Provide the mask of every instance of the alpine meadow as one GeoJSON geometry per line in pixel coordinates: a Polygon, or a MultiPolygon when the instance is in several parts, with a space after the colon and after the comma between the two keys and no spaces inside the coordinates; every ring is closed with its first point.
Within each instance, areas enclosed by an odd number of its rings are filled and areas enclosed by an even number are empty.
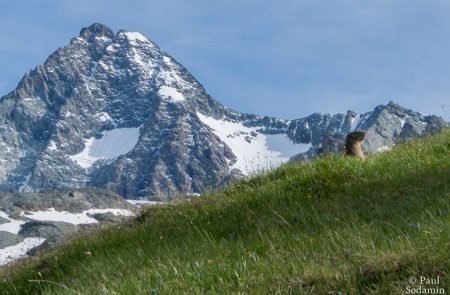
{"type": "Polygon", "coordinates": [[[393,150],[369,156],[366,161],[336,156],[318,158],[309,163],[286,164],[275,170],[250,177],[224,189],[189,201],[181,200],[169,204],[146,207],[138,217],[117,226],[98,228],[80,234],[53,250],[17,263],[1,271],[0,291],[5,294],[268,294],[402,294],[414,287],[408,280],[412,277],[440,278],[439,285],[433,286],[448,293],[450,197],[450,130],[396,146],[393,150]]]}

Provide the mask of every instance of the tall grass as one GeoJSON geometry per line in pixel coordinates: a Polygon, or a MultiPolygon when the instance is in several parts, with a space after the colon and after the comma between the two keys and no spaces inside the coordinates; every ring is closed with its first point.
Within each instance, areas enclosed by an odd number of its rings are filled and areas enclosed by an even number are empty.
{"type": "Polygon", "coordinates": [[[146,208],[137,219],[117,226],[105,228],[82,234],[63,246],[41,256],[14,265],[0,273],[0,294],[222,294],[239,293],[262,294],[272,293],[301,294],[404,294],[410,276],[440,277],[441,288],[448,285],[449,256],[450,186],[450,130],[441,134],[417,140],[395,148],[389,152],[371,156],[366,162],[349,158],[329,157],[318,159],[309,164],[286,165],[274,170],[240,182],[223,190],[189,202],[181,201],[168,205],[146,208]]]}

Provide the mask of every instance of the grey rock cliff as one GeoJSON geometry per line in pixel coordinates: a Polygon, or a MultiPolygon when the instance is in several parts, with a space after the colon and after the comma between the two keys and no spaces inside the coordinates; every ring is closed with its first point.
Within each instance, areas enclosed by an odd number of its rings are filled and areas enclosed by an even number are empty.
{"type": "MultiPolygon", "coordinates": [[[[386,105],[377,106],[374,110],[363,114],[357,114],[349,110],[340,128],[339,123],[335,125],[330,122],[320,135],[321,141],[318,145],[313,145],[310,150],[304,153],[298,154],[292,157],[291,161],[307,160],[319,155],[342,152],[346,134],[351,131],[356,130],[367,131],[367,137],[363,144],[363,149],[365,153],[375,153],[388,150],[398,143],[400,143],[412,138],[438,132],[449,125],[442,118],[432,115],[423,115],[419,113],[405,108],[391,101],[386,105]]],[[[333,117],[342,116],[344,115],[336,115],[333,117]]]]}

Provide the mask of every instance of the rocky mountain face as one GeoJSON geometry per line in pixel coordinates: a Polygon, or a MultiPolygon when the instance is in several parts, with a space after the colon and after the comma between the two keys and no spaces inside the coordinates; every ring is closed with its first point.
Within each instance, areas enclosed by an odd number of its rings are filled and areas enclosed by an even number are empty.
{"type": "Polygon", "coordinates": [[[228,183],[242,176],[277,166],[291,159],[307,159],[323,153],[340,151],[345,134],[352,130],[365,130],[370,134],[364,145],[366,152],[376,152],[388,149],[398,142],[412,137],[434,132],[446,126],[445,122],[437,116],[427,116],[405,109],[394,103],[379,106],[367,114],[313,114],[305,118],[286,120],[241,113],[225,107],[211,97],[197,80],[186,69],[149,39],[139,33],[122,31],[115,33],[104,25],[95,24],[81,30],[79,37],[73,38],[68,45],[55,51],[45,62],[23,77],[15,90],[0,99],[0,190],[25,192],[51,189],[92,187],[111,189],[126,198],[156,198],[173,197],[180,193],[200,193],[228,183]]]}
{"type": "MultiPolygon", "coordinates": [[[[295,155],[291,159],[291,161],[307,160],[313,158],[318,155],[322,155],[332,153],[342,153],[346,134],[355,130],[366,131],[368,134],[363,144],[363,149],[367,154],[381,152],[391,149],[395,144],[403,142],[412,138],[428,134],[433,134],[449,126],[442,118],[434,115],[424,115],[414,111],[406,109],[391,101],[386,105],[379,105],[372,111],[362,114],[358,114],[352,111],[348,111],[346,115],[339,114],[332,116],[327,114],[323,115],[313,115],[309,117],[316,116],[320,117],[323,126],[327,126],[316,133],[316,140],[313,145],[307,152],[295,155]]],[[[301,123],[306,119],[300,119],[301,123]]],[[[302,123],[304,125],[309,123],[302,123]]]]}

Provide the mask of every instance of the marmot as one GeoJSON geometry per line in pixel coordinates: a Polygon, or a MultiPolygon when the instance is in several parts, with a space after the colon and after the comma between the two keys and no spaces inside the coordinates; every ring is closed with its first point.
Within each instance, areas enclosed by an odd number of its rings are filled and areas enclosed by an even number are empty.
{"type": "Polygon", "coordinates": [[[363,159],[365,158],[363,153],[361,149],[362,142],[363,142],[366,136],[366,133],[362,131],[355,131],[348,134],[347,135],[345,141],[344,152],[345,150],[345,155],[353,156],[359,159],[363,159]]]}

